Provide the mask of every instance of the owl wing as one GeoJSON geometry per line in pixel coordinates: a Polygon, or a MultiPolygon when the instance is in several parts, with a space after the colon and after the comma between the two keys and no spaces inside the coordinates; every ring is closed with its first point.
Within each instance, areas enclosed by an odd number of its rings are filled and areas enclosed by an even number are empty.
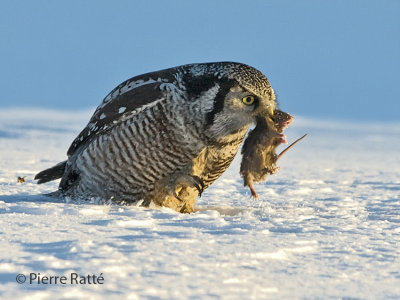
{"type": "Polygon", "coordinates": [[[148,107],[152,106],[165,99],[167,94],[171,87],[175,87],[175,78],[170,70],[150,73],[134,77],[122,83],[109,93],[97,108],[86,127],[80,133],[75,139],[68,150],[67,155],[70,156],[74,154],[77,149],[89,143],[97,135],[109,129],[119,123],[138,113],[148,107]]]}

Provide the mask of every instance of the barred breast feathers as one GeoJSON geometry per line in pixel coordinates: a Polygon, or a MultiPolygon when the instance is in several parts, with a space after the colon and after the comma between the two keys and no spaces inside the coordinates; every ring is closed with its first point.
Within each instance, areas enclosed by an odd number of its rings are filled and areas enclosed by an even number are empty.
{"type": "MultiPolygon", "coordinates": [[[[106,182],[117,191],[130,191],[135,194],[151,189],[156,181],[170,174],[175,170],[188,164],[205,146],[204,142],[200,140],[201,131],[195,126],[196,122],[188,125],[184,121],[176,105],[170,102],[166,103],[159,101],[143,109],[141,113],[132,116],[116,124],[107,131],[95,136],[86,147],[77,153],[75,165],[83,174],[80,186],[83,190],[97,190],[102,189],[102,184],[106,182]]],[[[105,192],[104,198],[108,198],[114,191],[105,192]]]]}

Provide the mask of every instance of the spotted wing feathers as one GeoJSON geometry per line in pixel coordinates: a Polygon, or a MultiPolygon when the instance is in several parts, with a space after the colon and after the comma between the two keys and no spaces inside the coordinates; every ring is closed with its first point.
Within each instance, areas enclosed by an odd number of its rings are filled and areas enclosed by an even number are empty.
{"type": "Polygon", "coordinates": [[[165,99],[166,95],[165,91],[165,86],[172,83],[168,81],[172,78],[162,78],[155,72],[135,77],[121,84],[117,87],[105,98],[100,106],[96,110],[86,127],[81,132],[73,142],[67,153],[70,156],[80,147],[90,142],[96,135],[109,129],[120,122],[125,120],[141,111],[145,108],[161,100],[165,99]]]}

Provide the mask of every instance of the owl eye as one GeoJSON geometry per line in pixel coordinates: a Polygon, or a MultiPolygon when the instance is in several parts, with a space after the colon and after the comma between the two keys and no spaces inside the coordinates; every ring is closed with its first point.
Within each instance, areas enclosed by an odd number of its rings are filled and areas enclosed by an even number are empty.
{"type": "Polygon", "coordinates": [[[255,97],[253,96],[246,96],[242,98],[242,102],[246,105],[252,105],[255,101],[255,97]]]}

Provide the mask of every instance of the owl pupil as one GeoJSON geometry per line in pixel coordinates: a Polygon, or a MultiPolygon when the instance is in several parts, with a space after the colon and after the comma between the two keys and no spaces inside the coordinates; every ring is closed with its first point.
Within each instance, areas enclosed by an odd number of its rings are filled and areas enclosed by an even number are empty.
{"type": "Polygon", "coordinates": [[[244,102],[247,104],[251,104],[252,100],[253,100],[252,97],[248,96],[244,98],[244,102]]]}

